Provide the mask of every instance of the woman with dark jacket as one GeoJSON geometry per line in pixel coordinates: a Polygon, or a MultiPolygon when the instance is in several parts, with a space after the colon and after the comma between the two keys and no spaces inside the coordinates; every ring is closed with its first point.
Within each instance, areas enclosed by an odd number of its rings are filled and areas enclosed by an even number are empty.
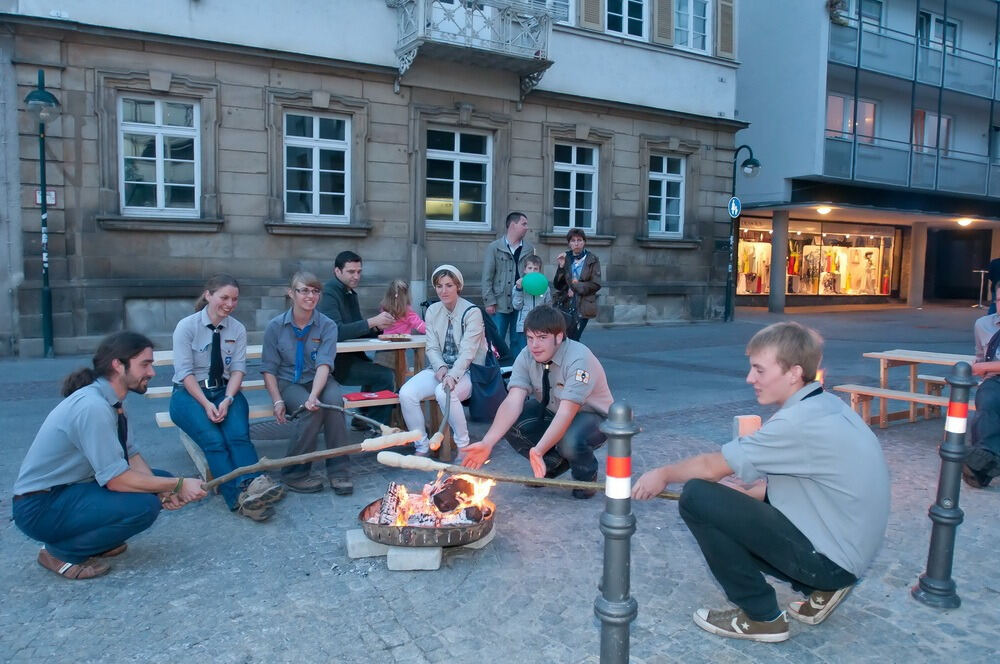
{"type": "Polygon", "coordinates": [[[601,269],[599,259],[585,248],[586,240],[585,232],[578,228],[571,228],[566,234],[569,250],[556,258],[557,270],[553,281],[555,293],[554,297],[556,305],[567,317],[567,337],[578,342],[589,320],[597,316],[597,293],[601,287],[601,269]]]}

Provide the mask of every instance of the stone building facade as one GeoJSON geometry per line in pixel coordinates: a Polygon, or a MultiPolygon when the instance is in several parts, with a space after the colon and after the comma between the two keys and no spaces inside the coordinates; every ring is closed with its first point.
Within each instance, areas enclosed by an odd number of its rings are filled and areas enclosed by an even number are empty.
{"type": "MultiPolygon", "coordinates": [[[[38,69],[45,70],[46,87],[61,101],[61,115],[47,126],[48,189],[56,194],[48,222],[56,352],[88,351],[107,332],[129,326],[168,346],[173,324],[189,310],[205,278],[217,272],[233,273],[243,284],[237,315],[257,337],[268,319],[285,307],[284,285],[293,271],[309,270],[326,280],[336,253],[349,248],[365,257],[361,300],[372,310],[392,278],[410,279],[418,302],[426,295],[428,273],[440,262],[454,263],[465,273],[468,297],[478,297],[482,255],[512,209],[525,212],[550,279],[556,254],[565,249],[566,224],[583,226],[605,270],[598,322],[614,323],[715,318],[722,316],[729,228],[726,206],[731,184],[733,135],[743,124],[733,119],[735,59],[646,42],[637,43],[575,25],[576,13],[547,27],[554,85],[525,90],[525,77],[478,61],[417,56],[405,69],[359,55],[355,60],[271,47],[186,36],[180,26],[160,33],[120,26],[129,16],[75,23],[23,15],[6,15],[0,45],[4,107],[0,130],[18,150],[0,188],[15,205],[3,210],[8,255],[3,266],[11,295],[0,313],[9,342],[0,346],[4,353],[40,354],[41,342],[37,127],[20,102],[34,86],[38,69]],[[665,69],[648,71],[650,78],[717,76],[722,86],[718,112],[693,112],[690,98],[663,99],[659,106],[593,96],[582,82],[576,95],[563,82],[600,75],[573,68],[574,49],[591,39],[602,48],[637,49],[665,69]]],[[[394,3],[369,2],[366,30],[393,33],[394,3]]],[[[674,86],[673,95],[707,94],[674,86]]]]}

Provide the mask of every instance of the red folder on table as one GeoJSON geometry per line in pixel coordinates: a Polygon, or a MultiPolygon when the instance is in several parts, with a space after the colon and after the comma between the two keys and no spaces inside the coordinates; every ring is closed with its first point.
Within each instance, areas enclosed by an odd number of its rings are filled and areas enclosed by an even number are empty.
{"type": "Polygon", "coordinates": [[[397,394],[389,390],[384,390],[376,392],[357,392],[345,394],[343,395],[345,400],[350,401],[356,401],[378,399],[389,399],[398,398],[397,394]]]}

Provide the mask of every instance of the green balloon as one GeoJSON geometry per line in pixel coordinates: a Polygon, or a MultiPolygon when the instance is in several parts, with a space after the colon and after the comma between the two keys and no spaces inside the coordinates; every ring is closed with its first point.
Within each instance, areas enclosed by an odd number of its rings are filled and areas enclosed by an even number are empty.
{"type": "Polygon", "coordinates": [[[522,288],[524,292],[534,296],[539,296],[543,294],[548,287],[548,281],[542,273],[538,272],[534,272],[525,274],[522,279],[522,288]]]}

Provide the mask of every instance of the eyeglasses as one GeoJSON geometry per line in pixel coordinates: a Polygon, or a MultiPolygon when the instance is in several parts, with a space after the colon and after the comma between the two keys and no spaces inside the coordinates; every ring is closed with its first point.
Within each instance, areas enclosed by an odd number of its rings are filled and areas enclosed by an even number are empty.
{"type": "Polygon", "coordinates": [[[315,296],[321,293],[321,289],[307,287],[305,288],[295,288],[293,289],[297,294],[302,295],[313,295],[315,296]]]}

